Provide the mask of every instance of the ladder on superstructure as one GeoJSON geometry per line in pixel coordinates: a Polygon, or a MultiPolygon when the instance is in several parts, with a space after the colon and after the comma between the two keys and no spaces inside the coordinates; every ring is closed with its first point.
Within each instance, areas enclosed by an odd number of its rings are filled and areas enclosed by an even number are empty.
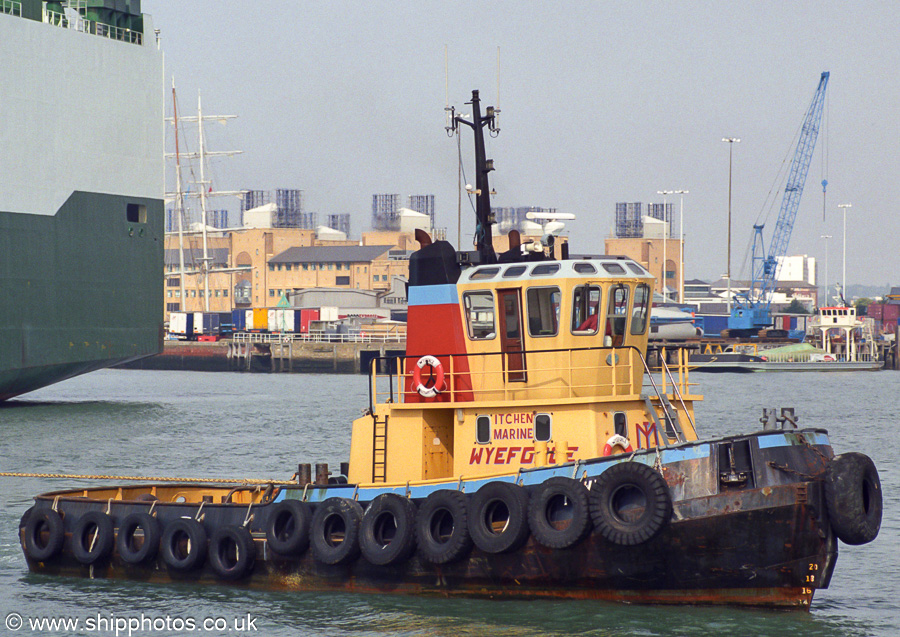
{"type": "Polygon", "coordinates": [[[383,420],[379,420],[378,414],[373,414],[373,431],[372,482],[386,482],[386,453],[388,424],[389,416],[385,415],[383,420]]]}

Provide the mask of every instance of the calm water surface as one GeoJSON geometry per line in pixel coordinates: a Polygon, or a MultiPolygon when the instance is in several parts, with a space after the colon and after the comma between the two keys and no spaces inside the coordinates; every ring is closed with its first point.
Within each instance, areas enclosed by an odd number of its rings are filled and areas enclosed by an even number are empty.
{"type": "MultiPolygon", "coordinates": [[[[126,636],[125,619],[157,621],[131,634],[152,635],[220,634],[282,636],[309,635],[628,635],[900,635],[900,448],[896,424],[900,407],[900,373],[801,373],[694,376],[706,398],[696,409],[702,437],[758,430],[762,406],[796,406],[802,425],[828,428],[836,452],[855,450],[870,454],[879,469],[885,497],[883,529],[874,543],[859,548],[842,545],[830,589],[817,592],[811,613],[698,608],[637,607],[585,601],[502,602],[346,594],[274,593],[227,588],[79,580],[29,574],[16,537],[17,522],[35,493],[85,485],[86,481],[0,478],[0,634],[114,635],[117,619],[126,636]],[[80,629],[32,629],[29,622],[58,617],[78,618],[80,629]],[[22,629],[11,633],[4,624],[12,612],[24,620],[22,629]],[[187,631],[177,624],[162,625],[168,615],[170,621],[193,619],[199,630],[187,631]]],[[[349,458],[349,424],[367,404],[367,380],[361,376],[239,374],[106,370],[61,383],[0,406],[0,464],[2,471],[238,478],[289,478],[299,462],[336,464],[349,458]]]]}

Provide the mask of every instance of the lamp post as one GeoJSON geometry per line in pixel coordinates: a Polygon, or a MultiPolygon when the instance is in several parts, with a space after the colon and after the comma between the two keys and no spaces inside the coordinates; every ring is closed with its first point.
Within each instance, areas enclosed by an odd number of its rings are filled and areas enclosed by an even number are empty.
{"type": "Polygon", "coordinates": [[[832,238],[832,235],[820,235],[825,241],[825,269],[824,292],[824,304],[822,303],[819,304],[820,307],[827,305],[828,301],[828,239],[832,238]]]}
{"type": "MultiPolygon", "coordinates": [[[[842,295],[847,294],[846,287],[846,217],[847,209],[852,207],[852,204],[839,204],[838,207],[843,210],[843,246],[842,250],[843,256],[842,291],[842,295]]],[[[846,304],[846,296],[843,297],[846,304]]]]}
{"type": "Polygon", "coordinates": [[[679,300],[681,303],[685,303],[684,288],[684,243],[683,220],[683,195],[690,192],[687,190],[676,190],[675,193],[680,195],[680,247],[679,286],[679,300]]]}
{"type": "Polygon", "coordinates": [[[668,190],[661,190],[656,193],[664,196],[663,225],[664,230],[663,243],[663,256],[662,279],[664,301],[668,302],[667,289],[667,237],[669,233],[667,222],[667,194],[674,194],[674,191],[668,190]]]}
{"type": "Polygon", "coordinates": [[[725,137],[720,141],[729,143],[729,170],[728,193],[728,218],[727,241],[727,307],[730,315],[732,307],[731,282],[731,213],[732,191],[732,161],[733,143],[742,141],[738,138],[732,137],[725,137]]]}
{"type": "MultiPolygon", "coordinates": [[[[671,190],[657,191],[657,194],[661,194],[665,196],[671,194],[680,194],[680,227],[679,236],[680,244],[679,253],[680,257],[679,274],[679,302],[684,303],[684,243],[683,220],[683,195],[689,193],[689,190],[680,189],[678,190],[671,190]]],[[[666,272],[667,265],[666,246],[664,238],[664,273],[666,272]]],[[[664,197],[664,209],[668,206],[664,197]]],[[[668,277],[664,274],[664,280],[668,277]]]]}

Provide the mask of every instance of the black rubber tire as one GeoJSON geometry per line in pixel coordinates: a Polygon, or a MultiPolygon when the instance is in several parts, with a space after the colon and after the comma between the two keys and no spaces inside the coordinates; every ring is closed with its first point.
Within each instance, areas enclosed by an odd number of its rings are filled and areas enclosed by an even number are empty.
{"type": "Polygon", "coordinates": [[[882,492],[879,475],[872,460],[862,453],[851,452],[835,456],[826,469],[824,486],[826,501],[830,522],[836,536],[847,545],[858,545],[868,543],[875,539],[880,529],[883,509],[882,492]]]}
{"type": "Polygon", "coordinates": [[[469,530],[475,545],[484,552],[494,554],[504,553],[516,550],[527,540],[529,534],[528,517],[528,493],[524,487],[506,482],[490,482],[478,489],[469,502],[469,530]]]}
{"type": "Polygon", "coordinates": [[[333,497],[327,499],[316,507],[311,524],[311,542],[313,555],[319,562],[332,565],[347,564],[355,560],[360,555],[359,534],[363,510],[357,501],[345,498],[333,497]]]}
{"type": "Polygon", "coordinates": [[[62,549],[65,536],[63,520],[59,514],[51,509],[32,510],[25,524],[24,535],[24,550],[27,556],[33,560],[41,562],[48,561],[58,555],[62,549]],[[43,539],[43,534],[46,529],[47,535],[46,543],[43,539]]]}
{"type": "Polygon", "coordinates": [[[111,516],[101,511],[88,511],[75,522],[71,537],[71,551],[76,560],[82,564],[89,565],[109,557],[112,553],[115,541],[114,525],[111,516]]]}
{"type": "Polygon", "coordinates": [[[272,506],[266,526],[266,537],[269,548],[277,554],[286,556],[303,554],[308,548],[310,541],[310,530],[312,514],[310,505],[301,501],[291,499],[282,501],[272,506]]]}
{"type": "Polygon", "coordinates": [[[175,571],[186,572],[201,566],[207,554],[207,533],[202,524],[193,518],[179,518],[166,525],[162,536],[160,548],[163,560],[168,567],[175,571]]]}
{"type": "Polygon", "coordinates": [[[530,530],[536,541],[547,548],[556,549],[564,549],[576,545],[588,535],[592,526],[589,503],[589,492],[582,482],[564,477],[553,477],[538,486],[532,493],[529,501],[528,516],[530,530]]]}
{"type": "Polygon", "coordinates": [[[459,560],[469,553],[473,545],[468,526],[468,509],[466,496],[459,491],[439,490],[430,494],[418,509],[415,528],[419,555],[426,561],[433,564],[446,564],[459,560]]]}
{"type": "Polygon", "coordinates": [[[137,512],[127,515],[120,524],[116,538],[116,549],[122,560],[129,564],[136,565],[152,561],[157,556],[162,535],[161,525],[157,519],[145,512],[137,512]],[[135,547],[134,536],[139,527],[143,532],[143,541],[139,547],[135,547]]]}
{"type": "Polygon", "coordinates": [[[24,512],[20,519],[18,528],[20,533],[26,526],[30,515],[34,509],[34,505],[24,512]]]}
{"type": "Polygon", "coordinates": [[[376,497],[367,508],[362,519],[359,542],[362,556],[371,563],[380,566],[388,566],[404,562],[412,555],[416,547],[416,505],[409,499],[394,493],[385,493],[376,497]]]}
{"type": "Polygon", "coordinates": [[[249,531],[244,526],[227,525],[215,529],[210,539],[208,554],[209,565],[220,579],[231,581],[240,579],[248,575],[253,569],[256,558],[256,545],[249,531]]]}
{"type": "Polygon", "coordinates": [[[629,546],[645,543],[655,537],[672,518],[672,503],[667,484],[660,474],[649,466],[638,462],[623,462],[614,465],[603,471],[594,483],[590,492],[590,507],[593,524],[603,537],[614,544],[629,546]]]}

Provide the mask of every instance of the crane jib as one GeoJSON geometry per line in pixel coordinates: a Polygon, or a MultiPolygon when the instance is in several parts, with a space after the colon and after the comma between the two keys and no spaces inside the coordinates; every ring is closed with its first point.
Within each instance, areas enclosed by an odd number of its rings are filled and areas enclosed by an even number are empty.
{"type": "Polygon", "coordinates": [[[779,257],[785,256],[817,139],[823,110],[825,93],[830,73],[823,72],[811,103],[806,113],[784,192],[782,203],[768,250],[764,250],[762,235],[762,226],[754,226],[753,260],[751,288],[748,293],[750,307],[763,307],[767,310],[769,305],[768,292],[773,288],[779,265],[779,257]]]}

